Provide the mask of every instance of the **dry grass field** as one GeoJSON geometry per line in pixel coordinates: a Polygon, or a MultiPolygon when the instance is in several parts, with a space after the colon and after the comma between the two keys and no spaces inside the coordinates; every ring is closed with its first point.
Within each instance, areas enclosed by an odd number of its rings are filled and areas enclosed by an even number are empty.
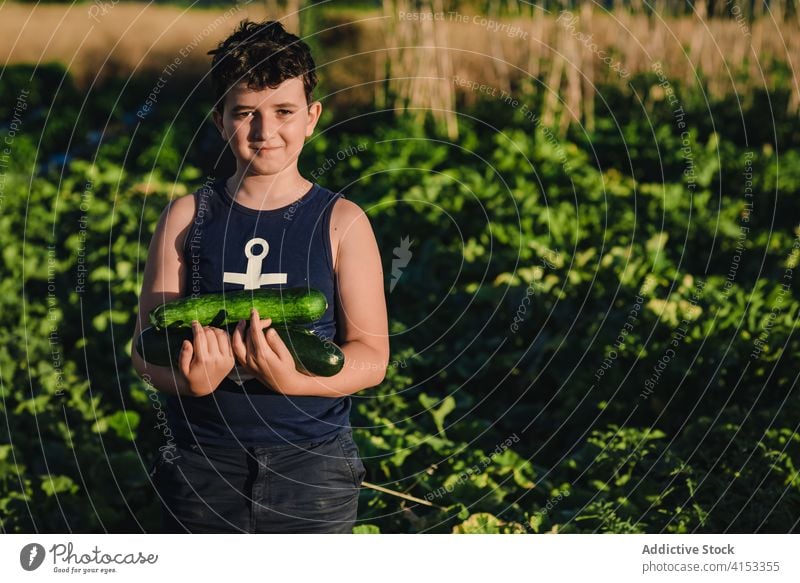
{"type": "MultiPolygon", "coordinates": [[[[620,9],[609,14],[587,3],[572,14],[538,10],[512,18],[447,11],[443,0],[428,1],[429,13],[444,15],[438,20],[413,19],[408,16],[414,5],[406,0],[385,1],[383,11],[363,12],[330,11],[316,20],[318,30],[310,32],[318,43],[317,65],[329,91],[337,93],[329,99],[329,105],[374,103],[394,107],[411,107],[433,110],[455,136],[453,116],[458,91],[467,105],[478,99],[480,93],[453,82],[455,77],[509,92],[524,79],[548,92],[544,114],[548,122],[563,110],[562,124],[580,120],[592,126],[594,85],[604,82],[626,82],[634,73],[651,70],[658,61],[667,77],[692,84],[703,78],[712,97],[737,92],[746,100],[749,89],[780,84],[794,88],[789,109],[800,112],[800,96],[795,61],[800,52],[797,18],[777,20],[766,14],[754,22],[689,15],[655,17],[620,9]],[[388,105],[382,92],[387,69],[396,101],[388,105]]],[[[232,4],[230,9],[202,10],[140,3],[53,5],[30,5],[7,2],[0,5],[0,56],[4,63],[60,61],[66,63],[80,86],[87,86],[108,75],[155,75],[180,55],[182,74],[205,74],[210,57],[205,54],[243,18],[260,19],[285,15],[264,3],[232,4]]],[[[298,17],[290,14],[285,21],[290,30],[297,31],[298,17]]]]}
{"type": "Polygon", "coordinates": [[[185,60],[188,67],[209,62],[206,53],[243,18],[259,19],[265,16],[263,4],[237,5],[232,10],[188,10],[177,7],[133,3],[107,4],[107,11],[104,15],[93,3],[68,5],[51,4],[33,5],[6,2],[0,8],[0,58],[7,64],[22,62],[35,63],[56,60],[66,63],[80,85],[84,85],[97,76],[126,73],[139,70],[158,71],[183,50],[189,55],[185,60]]]}

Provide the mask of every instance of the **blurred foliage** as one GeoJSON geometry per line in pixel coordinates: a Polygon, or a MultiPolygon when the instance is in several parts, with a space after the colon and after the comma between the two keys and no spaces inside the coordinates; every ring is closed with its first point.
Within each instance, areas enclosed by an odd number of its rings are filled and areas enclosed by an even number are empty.
{"type": "MultiPolygon", "coordinates": [[[[800,507],[797,375],[798,278],[784,278],[798,259],[790,253],[798,236],[800,173],[796,120],[755,106],[743,115],[725,102],[706,104],[681,95],[691,128],[692,181],[687,180],[684,144],[668,106],[654,103],[646,126],[627,93],[602,88],[614,116],[599,117],[596,133],[558,142],[515,110],[485,102],[463,119],[459,143],[434,138],[433,128],[384,113],[333,119],[306,142],[300,172],[356,201],[370,216],[383,257],[392,336],[392,360],[384,384],[354,396],[353,425],[370,482],[426,500],[434,507],[363,489],[358,532],[784,532],[796,530],[800,507]],[[394,250],[408,237],[412,255],[389,294],[394,250]],[[752,163],[752,198],[744,197],[744,161],[752,163]],[[623,342],[617,340],[635,306],[640,306],[623,342]]],[[[207,122],[207,93],[177,112],[167,101],[143,121],[135,117],[147,88],[107,86],[79,95],[58,67],[6,69],[0,97],[7,113],[0,138],[11,141],[2,174],[0,237],[4,266],[0,335],[0,526],[4,532],[129,532],[158,530],[158,503],[147,472],[165,438],[158,427],[161,408],[130,365],[130,347],[144,260],[159,214],[170,198],[191,193],[212,172],[222,176],[230,159],[216,163],[222,147],[207,122]],[[25,94],[25,109],[14,107],[25,94]]]]}

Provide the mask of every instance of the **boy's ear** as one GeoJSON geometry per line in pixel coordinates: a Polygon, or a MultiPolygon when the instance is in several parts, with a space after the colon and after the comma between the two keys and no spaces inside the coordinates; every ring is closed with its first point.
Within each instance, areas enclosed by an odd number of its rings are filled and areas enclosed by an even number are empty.
{"type": "Polygon", "coordinates": [[[215,107],[212,111],[212,119],[215,125],[220,133],[223,140],[226,139],[225,136],[223,121],[223,117],[221,113],[215,107]]]}
{"type": "Polygon", "coordinates": [[[306,131],[306,137],[310,137],[312,135],[316,125],[319,120],[322,110],[322,105],[320,101],[315,101],[311,103],[308,109],[308,121],[306,131]]]}

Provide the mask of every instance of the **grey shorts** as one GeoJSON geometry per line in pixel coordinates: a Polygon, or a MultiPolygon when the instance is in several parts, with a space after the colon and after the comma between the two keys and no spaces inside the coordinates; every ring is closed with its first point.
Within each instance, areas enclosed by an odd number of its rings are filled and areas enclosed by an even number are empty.
{"type": "Polygon", "coordinates": [[[283,444],[231,449],[193,444],[178,446],[168,455],[162,454],[153,464],[150,474],[161,502],[162,532],[172,533],[351,533],[356,520],[360,490],[366,471],[349,427],[331,438],[298,444],[283,444]]]}

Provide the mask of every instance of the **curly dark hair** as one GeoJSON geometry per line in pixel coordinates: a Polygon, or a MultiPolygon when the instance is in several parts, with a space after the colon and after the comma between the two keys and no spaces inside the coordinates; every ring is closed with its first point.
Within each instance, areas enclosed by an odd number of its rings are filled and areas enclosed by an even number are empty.
{"type": "Polygon", "coordinates": [[[253,22],[245,18],[230,36],[218,44],[217,48],[206,53],[213,56],[211,68],[211,79],[216,99],[214,108],[222,114],[225,95],[233,85],[244,81],[251,90],[260,91],[267,87],[275,88],[285,80],[302,76],[308,106],[313,101],[312,94],[317,82],[314,62],[308,45],[296,36],[286,31],[281,23],[276,21],[253,22]]]}

